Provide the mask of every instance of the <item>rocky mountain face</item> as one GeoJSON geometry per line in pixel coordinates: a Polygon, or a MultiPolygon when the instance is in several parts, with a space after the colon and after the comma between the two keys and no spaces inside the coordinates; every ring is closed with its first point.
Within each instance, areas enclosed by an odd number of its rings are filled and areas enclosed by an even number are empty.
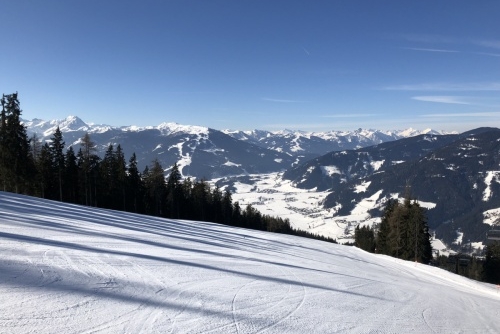
{"type": "MultiPolygon", "coordinates": [[[[285,179],[293,180],[298,187],[324,189],[330,189],[331,192],[324,201],[324,207],[335,208],[337,215],[347,215],[357,206],[368,199],[376,204],[369,214],[379,216],[385,202],[389,198],[402,197],[406,187],[410,187],[412,196],[428,208],[429,226],[436,231],[437,237],[451,244],[456,243],[467,244],[468,240],[485,241],[490,226],[484,223],[487,216],[495,213],[495,209],[500,207],[500,129],[492,128],[481,128],[458,135],[435,136],[431,135],[422,135],[353,151],[333,152],[288,170],[284,175],[285,179]]],[[[490,223],[495,220],[490,218],[490,223]]]]}
{"type": "Polygon", "coordinates": [[[116,127],[105,125],[88,124],[76,116],[70,116],[63,120],[46,121],[39,119],[24,122],[28,129],[29,136],[36,133],[40,140],[49,140],[58,125],[62,132],[67,147],[72,146],[78,151],[81,138],[87,131],[96,145],[101,156],[110,144],[121,145],[127,158],[136,153],[139,167],[144,168],[157,158],[166,170],[177,162],[183,175],[193,177],[210,179],[225,176],[283,171],[289,168],[331,151],[364,147],[418,134],[415,130],[386,132],[360,129],[352,132],[340,132],[310,133],[298,131],[281,131],[273,132],[257,130],[251,131],[221,131],[204,127],[179,125],[174,123],[163,123],[157,126],[143,127],[132,126],[116,127]]]}

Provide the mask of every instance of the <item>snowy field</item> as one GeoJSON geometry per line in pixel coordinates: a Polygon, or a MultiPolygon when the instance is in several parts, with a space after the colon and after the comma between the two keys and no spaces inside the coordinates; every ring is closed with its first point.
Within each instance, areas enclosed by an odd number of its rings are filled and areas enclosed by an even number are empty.
{"type": "Polygon", "coordinates": [[[355,248],[295,237],[240,229],[207,223],[169,220],[64,204],[0,192],[0,333],[305,333],[498,333],[500,329],[500,293],[496,286],[476,282],[433,267],[367,253],[355,248]]]}
{"type": "MultiPolygon", "coordinates": [[[[339,240],[341,242],[353,241],[354,229],[359,223],[376,220],[371,218],[366,212],[345,217],[333,217],[336,209],[325,209],[322,203],[329,193],[325,191],[320,192],[316,191],[296,188],[291,181],[281,179],[281,173],[272,173],[268,174],[256,174],[248,175],[249,183],[239,182],[234,183],[233,201],[239,201],[240,207],[244,208],[249,204],[262,213],[272,216],[290,219],[292,227],[339,240]]],[[[218,178],[210,182],[216,184],[218,178]]]]}
{"type": "MultiPolygon", "coordinates": [[[[338,208],[324,209],[323,202],[330,191],[319,191],[296,188],[291,181],[282,179],[282,173],[271,173],[269,174],[259,174],[247,175],[247,183],[235,181],[233,185],[235,190],[232,196],[233,200],[238,202],[243,209],[249,204],[264,214],[290,219],[291,225],[295,228],[335,239],[340,243],[354,242],[354,234],[356,226],[371,226],[381,221],[380,217],[373,217],[369,214],[370,210],[377,208],[382,210],[385,204],[385,200],[380,191],[359,201],[349,215],[341,216],[336,215],[338,208]]],[[[438,239],[432,239],[431,242],[434,250],[438,250],[441,255],[448,255],[454,252],[438,239]]],[[[355,192],[364,193],[370,184],[369,182],[364,182],[356,187],[355,192]]],[[[418,202],[424,208],[431,209],[435,207],[436,203],[424,202],[418,202]]],[[[474,249],[483,249],[482,243],[473,243],[474,249]]],[[[392,194],[392,198],[404,201],[396,194],[392,194]]],[[[212,186],[220,179],[211,180],[212,186]]],[[[496,215],[500,215],[500,208],[496,215]]]]}

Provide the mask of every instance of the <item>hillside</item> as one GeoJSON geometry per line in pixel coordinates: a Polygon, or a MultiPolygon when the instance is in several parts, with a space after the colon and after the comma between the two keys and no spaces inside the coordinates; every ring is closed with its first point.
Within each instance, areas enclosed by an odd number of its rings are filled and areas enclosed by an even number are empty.
{"type": "Polygon", "coordinates": [[[495,286],[472,281],[436,268],[363,252],[356,248],[282,235],[259,232],[200,222],[176,221],[66,204],[0,192],[0,215],[2,219],[0,271],[0,329],[9,333],[100,332],[115,333],[158,332],[269,333],[344,332],[495,333],[500,327],[498,308],[500,297],[495,286]]]}

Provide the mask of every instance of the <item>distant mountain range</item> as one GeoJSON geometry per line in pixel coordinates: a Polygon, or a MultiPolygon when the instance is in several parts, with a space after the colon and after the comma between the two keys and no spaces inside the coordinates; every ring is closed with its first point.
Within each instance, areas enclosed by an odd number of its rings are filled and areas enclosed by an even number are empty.
{"type": "Polygon", "coordinates": [[[116,145],[120,144],[127,158],[136,153],[140,169],[144,168],[157,158],[165,169],[177,162],[183,175],[209,179],[224,176],[282,171],[332,151],[344,150],[360,148],[421,134],[440,134],[432,130],[419,131],[411,129],[400,131],[391,131],[369,130],[315,132],[292,131],[288,130],[271,132],[262,130],[246,131],[217,130],[205,127],[180,125],[175,123],[163,123],[157,126],[140,127],[134,126],[117,127],[87,123],[75,116],[70,116],[65,119],[48,121],[39,119],[25,120],[29,135],[36,133],[41,140],[49,140],[58,126],[62,132],[67,147],[72,146],[78,151],[81,137],[88,131],[102,156],[109,144],[116,145]]]}

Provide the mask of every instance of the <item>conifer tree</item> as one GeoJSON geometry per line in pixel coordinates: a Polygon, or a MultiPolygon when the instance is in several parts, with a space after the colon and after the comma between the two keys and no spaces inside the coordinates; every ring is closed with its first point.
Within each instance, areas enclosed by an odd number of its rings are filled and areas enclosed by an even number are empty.
{"type": "Polygon", "coordinates": [[[494,284],[500,284],[500,242],[495,241],[486,246],[486,254],[485,261],[483,266],[484,274],[484,281],[494,284]]]}
{"type": "Polygon", "coordinates": [[[430,241],[430,234],[424,209],[420,206],[416,200],[412,200],[408,191],[402,204],[397,201],[389,200],[386,205],[378,231],[376,239],[376,249],[378,253],[384,254],[407,260],[413,260],[424,263],[428,263],[432,258],[432,249],[430,241]]]}
{"type": "MultiPolygon", "coordinates": [[[[118,144],[115,152],[114,163],[114,171],[116,180],[117,188],[116,186],[117,194],[117,198],[121,198],[121,202],[122,210],[126,211],[127,208],[126,203],[126,188],[127,170],[125,158],[121,145],[118,144]]],[[[119,208],[118,204],[116,208],[119,208]]]]}
{"type": "Polygon", "coordinates": [[[137,166],[137,160],[136,155],[134,152],[129,160],[126,180],[127,194],[128,194],[127,198],[130,204],[129,207],[130,210],[137,213],[143,213],[142,205],[143,201],[143,184],[140,173],[137,166]]]}
{"type": "Polygon", "coordinates": [[[143,174],[145,183],[146,193],[147,200],[146,201],[148,212],[150,214],[158,216],[164,216],[164,207],[166,191],[166,185],[165,180],[164,171],[158,159],[155,159],[152,164],[151,168],[147,168],[143,174]]]}
{"type": "Polygon", "coordinates": [[[232,197],[231,192],[227,189],[226,189],[223,196],[222,201],[222,223],[228,225],[232,225],[233,214],[233,210],[232,197]]]}
{"type": "Polygon", "coordinates": [[[58,125],[55,132],[51,138],[51,142],[49,146],[50,147],[53,161],[54,170],[56,174],[56,178],[58,183],[58,189],[59,199],[62,203],[63,199],[63,175],[65,167],[65,158],[63,150],[64,150],[65,143],[63,140],[63,136],[58,125]]]}
{"type": "Polygon", "coordinates": [[[93,201],[93,193],[95,193],[95,189],[93,192],[92,181],[92,176],[96,174],[94,169],[99,159],[95,154],[97,150],[95,142],[92,141],[89,134],[85,132],[85,135],[81,138],[80,142],[81,148],[78,155],[78,159],[79,167],[81,171],[81,179],[83,183],[82,185],[83,197],[84,198],[83,203],[86,205],[92,205],[93,201]]]}
{"type": "Polygon", "coordinates": [[[110,144],[107,149],[104,156],[99,166],[99,195],[100,200],[99,201],[101,206],[109,208],[116,209],[115,203],[116,197],[115,198],[116,190],[116,176],[114,168],[115,162],[114,146],[110,144]]]}
{"type": "Polygon", "coordinates": [[[367,226],[363,226],[361,227],[358,225],[355,229],[355,245],[359,248],[369,252],[374,252],[375,248],[375,237],[373,229],[367,226]]]}
{"type": "Polygon", "coordinates": [[[389,199],[386,204],[379,228],[376,237],[376,252],[383,254],[390,254],[388,237],[389,237],[390,228],[389,223],[389,217],[391,216],[394,209],[397,204],[397,200],[389,199]]]}
{"type": "Polygon", "coordinates": [[[75,155],[74,150],[71,145],[66,152],[65,159],[64,181],[65,187],[65,197],[67,202],[74,203],[78,203],[79,187],[79,181],[78,177],[79,171],[77,163],[77,159],[75,155]]]}
{"type": "Polygon", "coordinates": [[[22,124],[20,116],[21,111],[17,93],[5,95],[1,98],[2,109],[0,119],[0,180],[4,191],[12,191],[19,193],[28,188],[34,174],[34,168],[30,154],[30,146],[27,134],[26,127],[22,124]]]}
{"type": "Polygon", "coordinates": [[[210,188],[207,182],[203,179],[195,182],[192,189],[192,201],[194,217],[193,219],[197,220],[206,221],[208,217],[210,192],[210,188]]]}
{"type": "Polygon", "coordinates": [[[183,197],[181,181],[181,175],[176,162],[172,167],[169,175],[167,179],[167,183],[166,188],[167,195],[166,199],[167,203],[168,216],[171,218],[180,218],[181,212],[181,207],[183,204],[183,197]]]}
{"type": "Polygon", "coordinates": [[[38,177],[40,184],[42,198],[46,198],[53,199],[54,194],[54,190],[53,186],[55,183],[54,177],[53,162],[52,154],[48,143],[45,143],[41,149],[40,156],[37,163],[38,177]]]}

